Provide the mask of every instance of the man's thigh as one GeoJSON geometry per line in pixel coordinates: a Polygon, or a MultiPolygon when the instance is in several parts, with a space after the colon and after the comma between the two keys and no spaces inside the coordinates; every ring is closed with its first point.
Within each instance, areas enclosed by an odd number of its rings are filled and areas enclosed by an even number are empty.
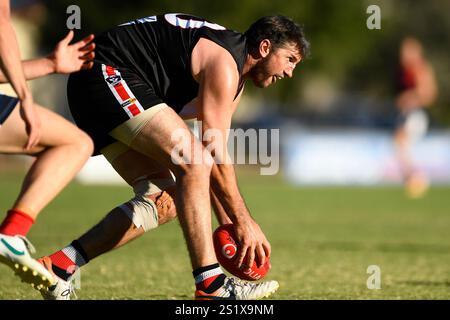
{"type": "MultiPolygon", "coordinates": [[[[41,136],[37,146],[26,152],[28,154],[35,154],[40,152],[49,147],[73,143],[81,132],[77,127],[59,115],[36,104],[36,113],[41,122],[41,136]]],[[[17,105],[0,128],[0,153],[25,153],[24,146],[28,138],[25,123],[20,115],[20,109],[17,105]]]]}
{"type": "Polygon", "coordinates": [[[114,129],[110,134],[114,138],[138,152],[152,159],[164,167],[170,170],[176,174],[181,167],[187,164],[193,164],[203,159],[197,159],[199,155],[203,155],[204,150],[202,144],[193,134],[180,116],[171,107],[167,107],[161,109],[140,127],[138,133],[134,132],[127,127],[126,123],[114,129]],[[173,156],[181,154],[176,150],[183,149],[182,158],[173,156]],[[132,140],[128,137],[133,134],[132,140]]]}
{"type": "Polygon", "coordinates": [[[131,148],[120,142],[117,142],[103,149],[102,152],[105,157],[110,163],[117,173],[131,186],[133,185],[136,180],[146,177],[150,180],[161,180],[165,179],[170,180],[174,180],[169,169],[160,164],[159,162],[131,148]]]}

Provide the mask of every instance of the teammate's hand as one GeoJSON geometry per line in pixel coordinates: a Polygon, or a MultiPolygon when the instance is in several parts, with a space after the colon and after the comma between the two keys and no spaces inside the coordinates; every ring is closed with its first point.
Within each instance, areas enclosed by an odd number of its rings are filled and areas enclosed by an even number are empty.
{"type": "Polygon", "coordinates": [[[235,230],[237,239],[241,247],[237,260],[237,264],[239,268],[244,268],[244,271],[250,269],[256,258],[256,262],[259,268],[264,264],[266,257],[270,257],[271,251],[271,246],[258,224],[250,217],[247,220],[247,221],[235,224],[235,230]]]}
{"type": "Polygon", "coordinates": [[[95,38],[92,34],[77,42],[70,44],[70,43],[75,33],[71,30],[64,39],[59,42],[55,48],[54,52],[49,56],[50,60],[54,63],[55,73],[69,73],[92,68],[95,55],[94,50],[96,45],[91,41],[95,38]]]}
{"type": "Polygon", "coordinates": [[[24,121],[26,126],[26,130],[28,137],[28,139],[24,147],[25,150],[29,150],[38,144],[40,138],[41,132],[41,123],[35,108],[35,106],[32,98],[25,98],[20,100],[20,116],[24,121]]]}

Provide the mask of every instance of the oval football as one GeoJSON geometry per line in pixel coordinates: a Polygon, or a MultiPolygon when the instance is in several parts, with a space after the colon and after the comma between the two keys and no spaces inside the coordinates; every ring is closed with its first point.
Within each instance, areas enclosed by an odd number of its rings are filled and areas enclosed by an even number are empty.
{"type": "Polygon", "coordinates": [[[244,280],[253,281],[259,280],[266,276],[270,268],[270,260],[267,256],[265,263],[260,267],[258,267],[255,261],[252,267],[247,271],[241,270],[235,265],[235,261],[237,258],[240,247],[236,240],[233,224],[226,224],[218,227],[213,234],[213,241],[216,255],[219,263],[223,266],[226,271],[239,278],[244,280]]]}

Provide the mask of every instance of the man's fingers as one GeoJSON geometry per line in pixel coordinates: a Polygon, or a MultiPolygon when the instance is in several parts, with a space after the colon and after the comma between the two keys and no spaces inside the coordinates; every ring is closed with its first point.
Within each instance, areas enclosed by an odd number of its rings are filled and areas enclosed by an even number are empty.
{"type": "Polygon", "coordinates": [[[94,63],[95,62],[91,61],[87,63],[85,63],[82,65],[81,70],[85,70],[90,69],[93,67],[94,63]]]}
{"type": "Polygon", "coordinates": [[[93,51],[95,48],[95,43],[92,43],[88,44],[79,49],[79,51],[83,51],[82,52],[86,51],[90,52],[88,51],[93,51]]]}
{"type": "Polygon", "coordinates": [[[73,30],[70,30],[66,36],[61,42],[66,45],[68,45],[72,40],[74,36],[74,34],[73,30]]]}
{"type": "Polygon", "coordinates": [[[34,148],[38,144],[40,137],[39,135],[36,135],[32,142],[30,146],[30,149],[34,148]]]}
{"type": "Polygon", "coordinates": [[[92,34],[86,37],[74,44],[76,47],[77,48],[79,49],[85,46],[91,42],[94,38],[94,35],[92,34]]]}
{"type": "Polygon", "coordinates": [[[91,34],[89,35],[83,39],[81,40],[84,41],[87,43],[91,42],[95,37],[94,34],[91,34]]]}
{"type": "Polygon", "coordinates": [[[246,262],[247,268],[248,269],[250,269],[253,265],[255,258],[255,249],[254,247],[250,247],[248,251],[247,249],[248,257],[246,262]]]}
{"type": "Polygon", "coordinates": [[[28,139],[26,143],[25,148],[26,150],[30,150],[37,145],[37,144],[39,140],[39,134],[36,132],[30,132],[28,139]]]}
{"type": "Polygon", "coordinates": [[[26,143],[24,147],[24,149],[28,151],[29,150],[30,150],[32,143],[32,137],[30,136],[29,135],[26,143]]]}
{"type": "Polygon", "coordinates": [[[272,256],[271,255],[271,246],[269,242],[267,241],[265,241],[262,245],[265,252],[265,255],[268,257],[272,256]]]}
{"type": "Polygon", "coordinates": [[[262,245],[259,245],[256,247],[257,259],[258,257],[257,261],[258,267],[261,267],[265,262],[266,258],[266,254],[264,249],[262,245]]]}
{"type": "Polygon", "coordinates": [[[93,60],[95,56],[95,53],[94,52],[90,52],[88,53],[87,53],[79,58],[83,59],[81,60],[93,60]]]}
{"type": "Polygon", "coordinates": [[[237,261],[237,265],[239,269],[242,265],[248,249],[247,245],[246,247],[242,247],[239,254],[237,261]]]}

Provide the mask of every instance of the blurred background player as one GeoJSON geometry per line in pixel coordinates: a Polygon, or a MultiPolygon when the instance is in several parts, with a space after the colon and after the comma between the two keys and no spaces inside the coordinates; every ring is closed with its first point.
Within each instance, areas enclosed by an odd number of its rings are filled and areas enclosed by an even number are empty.
{"type": "Polygon", "coordinates": [[[415,142],[425,135],[428,127],[428,115],[425,109],[430,107],[436,99],[437,93],[437,88],[436,81],[433,69],[424,56],[421,43],[417,39],[410,37],[406,37],[401,44],[399,54],[399,73],[398,78],[399,92],[396,98],[396,106],[399,113],[397,126],[394,135],[394,140],[399,161],[400,168],[407,194],[411,197],[420,197],[425,193],[428,187],[429,183],[425,174],[417,168],[413,158],[412,149],[415,142]]]}
{"type": "Polygon", "coordinates": [[[41,211],[72,179],[92,153],[93,148],[91,139],[74,125],[60,116],[34,103],[33,97],[25,81],[53,73],[68,73],[92,67],[94,44],[91,43],[93,35],[71,45],[69,44],[73,38],[72,30],[58,44],[52,54],[46,57],[22,62],[15,33],[10,20],[10,0],[0,0],[0,83],[9,82],[17,94],[17,98],[0,94],[0,153],[11,154],[25,154],[36,157],[25,178],[19,195],[0,226],[0,261],[11,267],[23,280],[37,287],[48,285],[54,281],[52,275],[29,255],[34,249],[25,237],[41,211]]]}

